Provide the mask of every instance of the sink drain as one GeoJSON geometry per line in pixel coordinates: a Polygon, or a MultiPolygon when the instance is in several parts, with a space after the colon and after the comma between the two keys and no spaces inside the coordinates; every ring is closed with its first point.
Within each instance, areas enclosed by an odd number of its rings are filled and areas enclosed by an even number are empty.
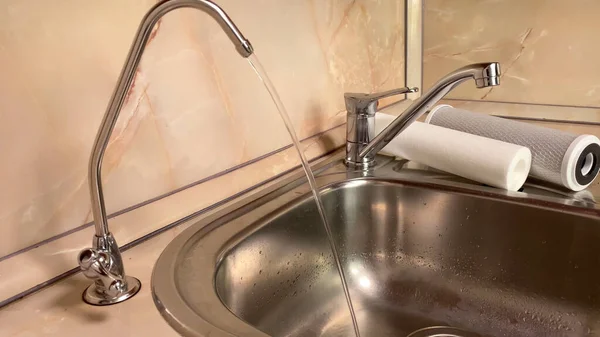
{"type": "Polygon", "coordinates": [[[407,337],[481,337],[480,335],[475,333],[471,332],[465,330],[452,327],[443,327],[429,327],[417,330],[408,335],[407,337]]]}

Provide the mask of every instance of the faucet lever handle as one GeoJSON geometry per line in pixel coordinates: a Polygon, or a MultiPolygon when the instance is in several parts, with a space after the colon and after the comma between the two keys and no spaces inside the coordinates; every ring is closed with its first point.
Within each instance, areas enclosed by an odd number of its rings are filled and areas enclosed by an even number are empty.
{"type": "Polygon", "coordinates": [[[378,93],[367,94],[355,93],[347,93],[343,96],[346,98],[353,98],[374,101],[384,98],[396,95],[418,92],[417,86],[412,88],[404,87],[402,88],[398,88],[378,93]]]}
{"type": "Polygon", "coordinates": [[[378,93],[367,94],[361,93],[344,93],[346,108],[349,113],[364,115],[374,115],[380,99],[396,95],[418,92],[419,88],[415,87],[410,88],[406,87],[389,90],[378,93]]]}

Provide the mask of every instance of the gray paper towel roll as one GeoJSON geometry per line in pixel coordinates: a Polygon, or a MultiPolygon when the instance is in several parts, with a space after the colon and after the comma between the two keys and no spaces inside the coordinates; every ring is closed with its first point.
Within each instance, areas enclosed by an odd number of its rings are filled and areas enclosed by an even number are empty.
{"type": "Polygon", "coordinates": [[[454,108],[448,105],[441,105],[433,108],[426,120],[427,123],[528,147],[532,153],[532,163],[530,176],[556,184],[564,186],[574,191],[582,190],[591,184],[600,170],[600,140],[592,135],[577,135],[553,129],[546,128],[516,121],[487,115],[454,108]]]}

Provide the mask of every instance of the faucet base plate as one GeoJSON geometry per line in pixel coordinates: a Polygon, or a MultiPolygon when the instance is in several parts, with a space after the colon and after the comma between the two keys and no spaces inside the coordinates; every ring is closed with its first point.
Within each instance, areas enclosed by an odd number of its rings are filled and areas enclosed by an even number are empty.
{"type": "Polygon", "coordinates": [[[101,306],[116,304],[124,301],[132,297],[140,291],[141,287],[141,282],[136,278],[130,276],[126,276],[125,280],[127,284],[126,290],[122,292],[116,296],[109,296],[105,294],[98,292],[96,288],[96,284],[92,283],[84,292],[82,296],[83,300],[87,303],[92,305],[101,306]]]}
{"type": "Polygon", "coordinates": [[[348,167],[356,169],[361,169],[366,170],[374,167],[378,164],[375,160],[360,162],[356,162],[348,160],[349,159],[344,159],[344,164],[348,167]]]}

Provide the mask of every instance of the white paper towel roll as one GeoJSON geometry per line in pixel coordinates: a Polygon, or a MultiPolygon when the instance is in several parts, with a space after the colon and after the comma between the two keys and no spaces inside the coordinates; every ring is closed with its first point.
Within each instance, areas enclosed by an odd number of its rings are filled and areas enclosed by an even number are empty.
{"type": "MultiPolygon", "coordinates": [[[[504,142],[419,122],[415,122],[384,147],[383,152],[421,163],[431,167],[492,186],[514,191],[520,189],[528,176],[531,164],[531,153],[528,148],[504,142]]],[[[395,116],[379,113],[375,116],[375,128],[377,134],[394,120],[395,116]]]]}

